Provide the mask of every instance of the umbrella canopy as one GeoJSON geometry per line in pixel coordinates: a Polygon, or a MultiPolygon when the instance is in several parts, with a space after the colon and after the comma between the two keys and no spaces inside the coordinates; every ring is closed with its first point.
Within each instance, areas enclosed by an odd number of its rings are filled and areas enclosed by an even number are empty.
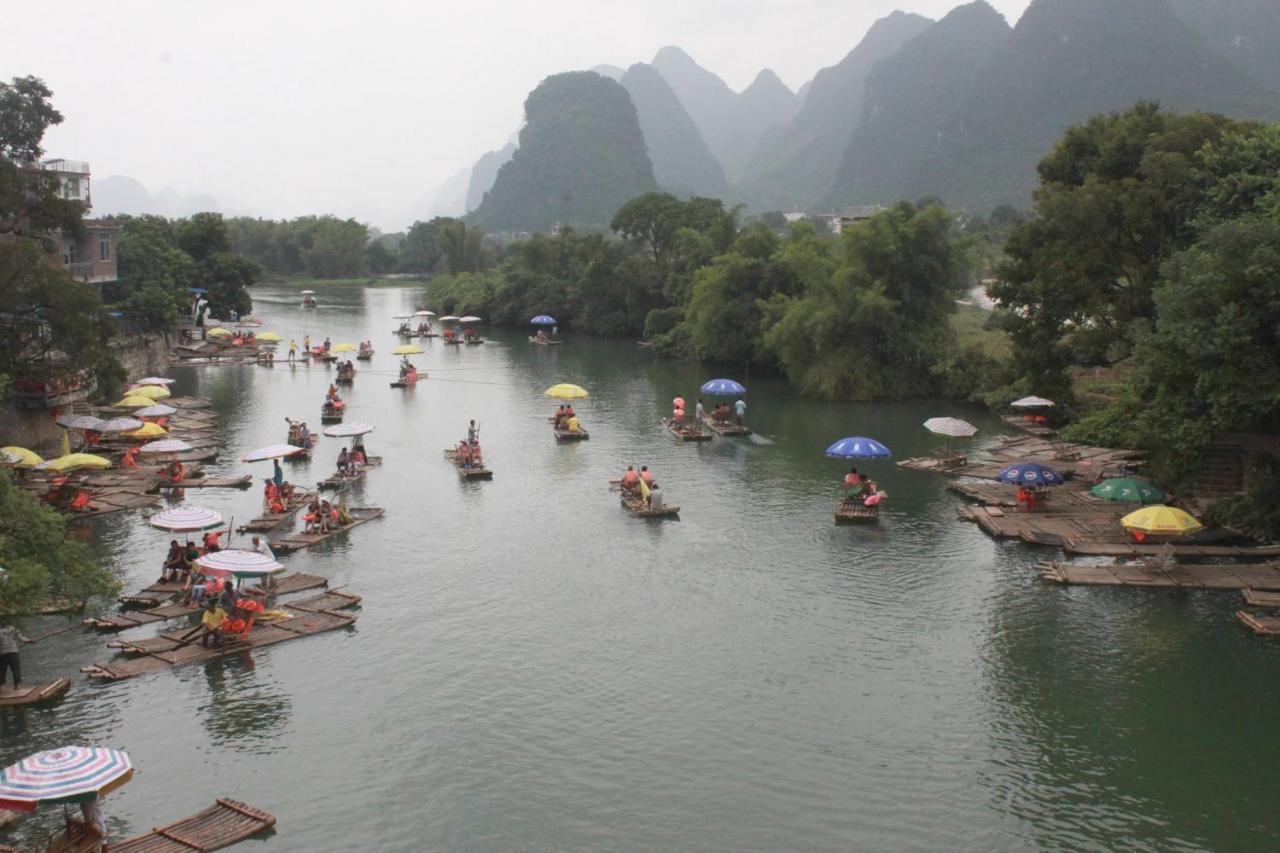
{"type": "Polygon", "coordinates": [[[257,449],[241,457],[240,461],[245,462],[265,461],[271,459],[288,457],[305,452],[304,448],[287,444],[277,444],[257,449]]]}
{"type": "Polygon", "coordinates": [[[581,399],[586,398],[590,395],[587,390],[579,386],[567,383],[563,383],[552,386],[544,392],[545,396],[560,399],[581,399]]]}
{"type": "Polygon", "coordinates": [[[152,526],[174,532],[197,532],[220,526],[223,521],[222,515],[212,509],[190,506],[177,506],[152,515],[148,520],[152,526]]]}
{"type": "Polygon", "coordinates": [[[10,464],[16,467],[30,468],[40,465],[44,460],[40,455],[26,448],[17,446],[7,446],[0,449],[0,453],[3,453],[10,464]]]}
{"type": "Polygon", "coordinates": [[[1158,503],[1164,500],[1165,496],[1163,492],[1148,482],[1135,478],[1111,478],[1091,488],[1091,495],[1107,501],[1138,503],[1158,503]]]}
{"type": "Polygon", "coordinates": [[[339,438],[363,435],[374,431],[374,426],[366,423],[354,422],[336,424],[323,430],[326,436],[339,438]]]}
{"type": "Polygon", "coordinates": [[[62,473],[84,469],[104,470],[111,467],[110,461],[100,456],[84,453],[72,453],[40,463],[37,468],[41,470],[50,470],[62,473]]]}
{"type": "Polygon", "coordinates": [[[123,785],[132,777],[133,769],[127,753],[109,748],[69,746],[31,755],[0,771],[0,807],[22,811],[33,811],[39,803],[74,803],[90,801],[123,785]]]}
{"type": "Polygon", "coordinates": [[[481,318],[475,316],[470,315],[459,318],[459,322],[464,323],[470,323],[481,322],[481,318]]]}
{"type": "Polygon", "coordinates": [[[725,396],[746,394],[746,388],[738,382],[728,379],[712,379],[702,385],[700,389],[701,393],[709,395],[718,395],[725,396]]]}
{"type": "Polygon", "coordinates": [[[193,446],[187,442],[176,439],[165,439],[144,444],[139,448],[139,452],[145,454],[169,454],[186,452],[193,449],[193,446]]]}
{"type": "Polygon", "coordinates": [[[256,340],[262,342],[272,343],[281,341],[281,337],[277,333],[271,332],[265,332],[260,334],[256,335],[256,340]]]}
{"type": "Polygon", "coordinates": [[[313,295],[317,292],[313,290],[301,290],[300,295],[313,295]]]}
{"type": "Polygon", "coordinates": [[[152,439],[162,437],[168,434],[166,430],[158,424],[149,422],[134,430],[125,432],[124,435],[133,438],[152,439]]]}
{"type": "MultiPolygon", "coordinates": [[[[104,433],[125,432],[137,429],[143,426],[144,422],[135,418],[123,417],[104,420],[97,430],[104,433]]],[[[149,400],[147,405],[153,405],[149,400]]]]}
{"type": "MultiPolygon", "coordinates": [[[[116,402],[114,406],[118,408],[142,408],[151,405],[156,401],[147,396],[133,394],[129,394],[116,402]]],[[[147,386],[150,387],[158,387],[156,386],[147,386]]]]}
{"type": "Polygon", "coordinates": [[[1120,522],[1125,528],[1137,530],[1150,534],[1159,534],[1182,535],[1193,533],[1201,529],[1203,525],[1188,513],[1175,507],[1158,505],[1141,508],[1123,517],[1120,522]]]}
{"type": "Polygon", "coordinates": [[[197,559],[196,563],[205,575],[217,577],[224,577],[250,578],[267,576],[284,570],[284,566],[272,558],[254,551],[228,549],[207,554],[197,559]]]}
{"type": "Polygon", "coordinates": [[[963,420],[950,417],[941,417],[927,420],[924,425],[930,432],[949,437],[970,437],[978,431],[976,427],[963,420]]]}
{"type": "Polygon", "coordinates": [[[331,347],[331,352],[338,353],[354,352],[357,351],[357,347],[353,344],[349,343],[340,343],[331,347]]]}
{"type": "Polygon", "coordinates": [[[171,397],[172,395],[167,387],[160,385],[147,385],[131,388],[125,393],[130,397],[144,397],[154,401],[171,397]]]}
{"type": "Polygon", "coordinates": [[[420,347],[416,345],[403,345],[395,348],[391,351],[395,355],[406,355],[421,354],[425,351],[420,347]]]}
{"type": "Polygon", "coordinates": [[[56,420],[57,424],[68,429],[93,430],[100,430],[103,420],[89,415],[67,415],[65,416],[59,416],[56,420]]]}
{"type": "Polygon", "coordinates": [[[176,380],[168,378],[158,377],[147,377],[137,381],[133,384],[140,386],[157,385],[162,386],[166,386],[174,383],[176,380]]]}
{"type": "Polygon", "coordinates": [[[458,321],[459,317],[452,315],[447,315],[439,318],[440,322],[445,322],[458,321]]]}
{"type": "Polygon", "coordinates": [[[179,410],[171,406],[158,403],[138,410],[134,414],[139,417],[166,417],[175,413],[179,410]]]}
{"type": "Polygon", "coordinates": [[[428,318],[436,316],[435,312],[428,310],[424,310],[415,311],[413,316],[424,318],[428,318]]]}
{"type": "Polygon", "coordinates": [[[233,335],[231,331],[222,327],[215,327],[206,331],[206,337],[229,337],[233,335]]]}
{"type": "Polygon", "coordinates": [[[874,439],[863,437],[846,437],[834,443],[825,450],[824,455],[828,457],[845,459],[860,458],[886,458],[892,455],[890,449],[874,439]]]}
{"type": "Polygon", "coordinates": [[[532,318],[529,322],[535,325],[557,325],[558,321],[553,317],[543,314],[545,315],[538,315],[532,318]]]}
{"type": "Polygon", "coordinates": [[[1007,467],[997,474],[995,479],[1008,483],[1019,485],[1032,485],[1036,486],[1061,485],[1064,481],[1062,475],[1054,469],[1035,463],[1024,463],[1007,467]]]}
{"type": "Polygon", "coordinates": [[[1055,403],[1048,399],[1036,396],[1028,396],[1015,401],[1010,404],[1013,408],[1033,408],[1054,407],[1055,403]]]}
{"type": "Polygon", "coordinates": [[[408,320],[413,318],[415,316],[412,314],[403,314],[399,314],[393,315],[393,319],[400,320],[408,320]]]}

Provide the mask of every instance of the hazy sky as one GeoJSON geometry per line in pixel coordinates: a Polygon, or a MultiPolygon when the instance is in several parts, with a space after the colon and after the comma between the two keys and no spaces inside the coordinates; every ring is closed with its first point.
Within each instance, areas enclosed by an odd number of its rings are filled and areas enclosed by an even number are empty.
{"type": "MultiPolygon", "coordinates": [[[[164,187],[215,196],[224,210],[273,217],[325,212],[355,217],[393,231],[428,213],[440,183],[490,148],[500,147],[520,124],[523,99],[548,74],[606,63],[623,66],[650,59],[661,45],[677,44],[739,91],[764,67],[771,67],[794,89],[847,54],[874,20],[898,8],[940,18],[957,0],[558,0],[548,2],[364,0],[338,3],[312,0],[71,0],[55,9],[6,15],[0,31],[0,78],[33,74],[47,81],[66,120],[45,138],[49,155],[90,161],[96,179],[120,173],[136,178],[154,193],[164,187]]],[[[990,0],[1014,24],[1030,0],[990,0]]]]}

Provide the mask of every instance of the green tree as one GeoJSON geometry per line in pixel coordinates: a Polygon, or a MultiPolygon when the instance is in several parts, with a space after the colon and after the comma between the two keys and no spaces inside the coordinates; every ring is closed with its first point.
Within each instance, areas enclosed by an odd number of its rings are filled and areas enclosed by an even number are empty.
{"type": "Polygon", "coordinates": [[[164,332],[175,328],[180,308],[185,308],[188,298],[188,289],[196,281],[196,265],[191,256],[178,247],[172,224],[166,219],[156,216],[120,217],[121,226],[117,236],[118,282],[104,287],[104,296],[120,304],[126,314],[146,330],[164,332]]]}

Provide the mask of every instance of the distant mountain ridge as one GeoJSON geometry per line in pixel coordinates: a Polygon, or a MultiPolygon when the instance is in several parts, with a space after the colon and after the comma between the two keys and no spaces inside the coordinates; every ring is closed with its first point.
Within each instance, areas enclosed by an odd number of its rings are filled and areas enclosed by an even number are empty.
{"type": "Polygon", "coordinates": [[[662,188],[681,196],[698,195],[721,198],[727,194],[728,187],[722,167],[707,147],[696,126],[673,89],[653,66],[639,63],[628,68],[619,81],[629,94],[635,107],[656,179],[662,188]]]}

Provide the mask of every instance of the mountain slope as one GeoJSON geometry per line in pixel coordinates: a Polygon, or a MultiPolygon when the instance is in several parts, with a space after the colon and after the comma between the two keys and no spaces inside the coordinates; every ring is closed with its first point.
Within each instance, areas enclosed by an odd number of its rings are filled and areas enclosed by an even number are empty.
{"type": "Polygon", "coordinates": [[[720,165],[707,147],[696,126],[674,91],[658,71],[647,64],[638,63],[630,67],[619,80],[632,99],[657,181],[664,189],[682,195],[694,194],[722,198],[727,192],[726,180],[720,165]]]}
{"type": "Polygon", "coordinates": [[[904,46],[897,54],[876,64],[866,83],[861,120],[844,155],[830,197],[832,205],[884,203],[931,194],[939,174],[950,170],[947,154],[949,139],[942,131],[942,122],[966,96],[985,69],[992,54],[1000,49],[1012,31],[1002,16],[983,0],[960,6],[904,46]]]}
{"type": "Polygon", "coordinates": [[[1207,41],[1209,45],[1238,66],[1254,75],[1260,82],[1274,90],[1280,89],[1280,3],[1270,0],[1169,0],[1171,6],[1180,19],[1207,41]]]}
{"type": "Polygon", "coordinates": [[[843,153],[854,133],[861,111],[864,88],[867,77],[876,63],[896,53],[906,42],[922,33],[933,22],[921,16],[896,12],[875,23],[862,40],[840,63],[820,71],[804,91],[803,101],[793,120],[783,127],[765,134],[748,164],[740,189],[744,197],[757,209],[785,208],[795,205],[808,206],[827,197],[843,153]]]}
{"type": "Polygon", "coordinates": [[[605,227],[625,201],[657,187],[635,109],[626,90],[617,82],[591,72],[572,72],[550,76],[531,92],[525,103],[525,124],[520,133],[519,146],[510,161],[501,167],[493,186],[469,219],[491,231],[547,230],[558,223],[590,227],[605,227]]]}
{"type": "Polygon", "coordinates": [[[741,179],[763,136],[767,132],[784,126],[794,118],[800,108],[803,98],[790,90],[772,70],[766,68],[760,72],[750,86],[738,95],[733,105],[731,131],[735,140],[734,146],[724,154],[726,173],[736,180],[741,179]]]}
{"type": "Polygon", "coordinates": [[[479,158],[471,170],[466,194],[465,211],[469,213],[479,207],[485,194],[491,189],[501,167],[512,158],[516,147],[514,143],[508,143],[504,148],[487,152],[479,158]]]}

